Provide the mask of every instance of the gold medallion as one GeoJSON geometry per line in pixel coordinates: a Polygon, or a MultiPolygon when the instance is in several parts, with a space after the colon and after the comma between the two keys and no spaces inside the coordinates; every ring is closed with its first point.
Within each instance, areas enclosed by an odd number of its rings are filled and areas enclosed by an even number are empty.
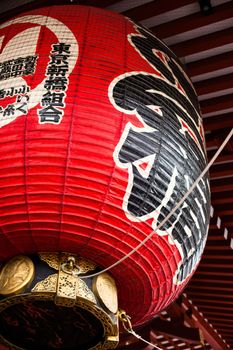
{"type": "Polygon", "coordinates": [[[117,313],[118,309],[117,290],[115,282],[113,278],[107,273],[102,273],[95,278],[94,284],[94,288],[98,296],[107,309],[113,313],[117,313]]]}
{"type": "Polygon", "coordinates": [[[13,258],[5,264],[2,268],[0,272],[0,294],[8,296],[8,295],[17,294],[24,291],[28,285],[32,282],[35,274],[35,270],[34,265],[31,259],[26,256],[20,255],[13,258]]]}

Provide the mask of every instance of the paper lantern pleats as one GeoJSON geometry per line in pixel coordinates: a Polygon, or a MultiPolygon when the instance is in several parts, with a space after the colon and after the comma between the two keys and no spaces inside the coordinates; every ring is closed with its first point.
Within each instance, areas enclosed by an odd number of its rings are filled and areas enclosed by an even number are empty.
{"type": "Polygon", "coordinates": [[[120,259],[134,248],[149,234],[154,231],[153,237],[133,255],[111,271],[118,285],[120,304],[132,317],[134,323],[139,324],[149,319],[176,298],[196,268],[204,248],[209,223],[209,191],[208,176],[204,177],[181,207],[159,231],[155,229],[187,191],[206,165],[203,131],[198,103],[192,85],[174,54],[158,39],[145,29],[118,14],[94,8],[71,5],[49,7],[22,14],[0,26],[1,45],[0,66],[0,141],[1,145],[0,190],[0,260],[4,261],[18,254],[45,251],[65,251],[77,253],[96,262],[102,267],[106,267],[120,259]]]}

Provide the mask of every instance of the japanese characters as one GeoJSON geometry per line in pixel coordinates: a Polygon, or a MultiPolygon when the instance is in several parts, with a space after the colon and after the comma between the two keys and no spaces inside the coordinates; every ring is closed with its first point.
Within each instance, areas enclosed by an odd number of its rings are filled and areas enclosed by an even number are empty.
{"type": "Polygon", "coordinates": [[[70,53],[70,45],[63,43],[59,43],[57,44],[53,44],[52,47],[49,64],[48,64],[46,72],[47,79],[45,80],[44,87],[47,91],[43,95],[40,104],[42,108],[38,109],[39,123],[49,123],[58,124],[61,122],[64,112],[63,110],[65,106],[65,99],[66,95],[65,91],[67,90],[69,81],[68,76],[69,67],[68,64],[68,60],[70,53]]]}
{"type": "Polygon", "coordinates": [[[0,62],[0,80],[5,80],[10,78],[14,78],[22,76],[26,76],[32,74],[34,74],[37,58],[36,54],[33,56],[19,57],[15,59],[7,60],[9,61],[0,62]]]}
{"type": "MultiPolygon", "coordinates": [[[[11,118],[19,113],[28,114],[28,108],[29,94],[30,89],[28,85],[25,84],[20,86],[14,86],[0,89],[0,100],[8,97],[12,97],[16,96],[16,99],[14,103],[11,103],[4,107],[0,106],[0,117],[7,118],[11,118]]],[[[11,79],[12,82],[16,78],[34,74],[36,67],[37,55],[33,56],[21,57],[14,59],[2,62],[0,62],[0,80],[4,80],[11,79]]]]}

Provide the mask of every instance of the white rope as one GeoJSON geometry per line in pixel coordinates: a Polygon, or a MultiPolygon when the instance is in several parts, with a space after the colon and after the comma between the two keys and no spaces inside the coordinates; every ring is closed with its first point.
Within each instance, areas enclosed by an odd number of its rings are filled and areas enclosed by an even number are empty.
{"type": "Polygon", "coordinates": [[[190,188],[185,194],[183,197],[177,204],[173,209],[161,222],[152,232],[133,249],[127,254],[122,258],[116,262],[104,269],[96,273],[85,276],[82,276],[82,279],[91,278],[101,274],[110,270],[118,265],[128,258],[147,242],[156,232],[155,231],[160,229],[169,219],[184,202],[192,191],[197,186],[199,182],[202,178],[207,172],[221,152],[230,139],[233,134],[233,127],[230,132],[225,139],[213,157],[190,188]]]}
{"type": "Polygon", "coordinates": [[[134,336],[145,343],[155,348],[156,349],[162,350],[161,348],[150,342],[143,338],[139,335],[132,329],[127,331],[129,332],[128,333],[132,334],[134,336]]]}
{"type": "Polygon", "coordinates": [[[119,319],[122,323],[123,328],[129,333],[136,337],[138,339],[149,345],[154,347],[155,349],[162,350],[161,348],[160,348],[143,338],[134,331],[132,327],[131,321],[131,317],[128,315],[127,315],[125,311],[121,309],[119,309],[118,314],[119,319]]]}

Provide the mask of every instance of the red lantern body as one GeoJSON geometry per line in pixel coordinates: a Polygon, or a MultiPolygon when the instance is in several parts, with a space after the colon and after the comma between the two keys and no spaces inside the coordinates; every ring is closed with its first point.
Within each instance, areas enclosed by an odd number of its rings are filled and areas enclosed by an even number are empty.
{"type": "Polygon", "coordinates": [[[204,178],[179,211],[157,232],[156,227],[182,197],[205,166],[205,154],[200,114],[194,91],[187,77],[182,71],[176,58],[166,46],[144,29],[136,26],[129,20],[119,15],[97,9],[71,5],[67,6],[45,8],[21,15],[1,26],[2,48],[0,59],[0,96],[1,100],[0,121],[1,161],[0,194],[0,260],[4,261],[17,254],[45,251],[65,251],[77,253],[96,262],[102,267],[106,267],[120,259],[135,247],[154,230],[154,235],[147,243],[129,258],[112,270],[119,287],[120,307],[125,308],[137,325],[146,321],[176,298],[194,271],[202,253],[208,227],[209,205],[208,179],[204,178]]]}

